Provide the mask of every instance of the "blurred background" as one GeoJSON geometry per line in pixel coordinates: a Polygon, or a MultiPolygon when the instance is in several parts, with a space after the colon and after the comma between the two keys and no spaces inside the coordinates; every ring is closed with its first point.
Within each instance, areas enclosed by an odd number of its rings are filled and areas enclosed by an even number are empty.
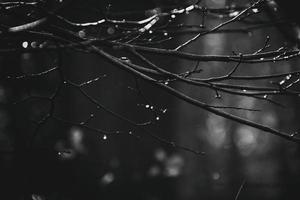
{"type": "MultiPolygon", "coordinates": [[[[53,93],[59,80],[57,72],[42,77],[25,80],[1,81],[0,90],[0,184],[0,194],[7,199],[67,199],[112,199],[153,200],[234,199],[240,189],[239,199],[247,200],[258,198],[262,200],[277,199],[294,199],[299,196],[300,176],[300,150],[298,145],[267,133],[228,120],[189,105],[144,82],[139,83],[148,101],[137,95],[131,88],[135,88],[135,81],[130,74],[119,70],[95,55],[71,51],[62,51],[59,62],[67,78],[77,83],[83,82],[99,76],[107,75],[84,89],[92,96],[108,108],[136,121],[146,121],[153,116],[151,110],[164,111],[158,121],[148,129],[154,134],[187,147],[205,152],[205,155],[198,155],[171,147],[156,140],[141,131],[136,130],[93,105],[78,91],[68,87],[62,89],[55,108],[55,113],[60,117],[79,123],[93,115],[90,126],[120,132],[114,135],[101,135],[74,125],[50,120],[39,129],[35,143],[35,148],[29,151],[24,150],[36,127],[30,120],[42,119],[49,107],[49,102],[38,99],[32,99],[16,105],[9,103],[23,100],[30,90],[31,95],[47,96],[53,93]]],[[[259,112],[237,111],[230,112],[290,133],[299,130],[299,100],[291,97],[274,97],[273,99],[287,106],[283,108],[248,97],[221,94],[221,98],[215,98],[216,93],[205,89],[173,83],[168,83],[189,95],[213,104],[239,106],[263,110],[259,112]]],[[[214,54],[251,53],[262,47],[268,35],[273,49],[286,45],[288,40],[278,27],[270,27],[247,33],[228,33],[208,34],[191,45],[186,51],[202,54],[214,54]]],[[[28,74],[48,69],[57,59],[56,53],[37,52],[39,53],[19,53],[9,54],[0,57],[1,76],[28,74]]],[[[116,12],[147,9],[173,3],[166,1],[96,1],[91,0],[73,4],[72,10],[66,14],[82,21],[98,17],[99,9],[110,9],[116,12]]],[[[292,60],[287,62],[251,64],[242,64],[236,73],[240,75],[258,75],[290,72],[298,69],[299,60],[292,60]]],[[[204,70],[197,76],[203,78],[224,74],[234,67],[234,63],[202,62],[199,67],[204,70]]],[[[161,56],[152,56],[152,61],[176,72],[186,71],[196,63],[192,61],[179,61],[175,58],[165,58],[161,56]]],[[[178,23],[193,24],[200,24],[203,17],[195,12],[177,19],[178,23]]],[[[210,7],[221,8],[238,2],[226,0],[206,0],[205,4],[210,7]]],[[[176,39],[158,45],[158,47],[171,48],[187,40],[192,35],[182,35],[176,39]]],[[[206,15],[206,27],[213,27],[225,20],[219,16],[206,15]]],[[[28,40],[19,45],[31,45],[33,41],[28,40]]],[[[115,53],[115,55],[126,58],[127,54],[115,53]]],[[[235,23],[231,28],[239,28],[241,24],[235,23]]],[[[265,81],[258,83],[268,86],[269,82],[265,81]]],[[[249,85],[256,85],[258,82],[249,82],[249,85]]],[[[181,4],[190,3],[182,0],[181,4]]],[[[237,1],[242,4],[248,1],[237,1]]]]}

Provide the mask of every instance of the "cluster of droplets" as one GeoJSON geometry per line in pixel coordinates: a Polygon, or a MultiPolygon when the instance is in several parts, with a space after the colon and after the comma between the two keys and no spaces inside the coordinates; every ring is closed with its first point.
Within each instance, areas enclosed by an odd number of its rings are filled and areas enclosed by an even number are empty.
{"type": "Polygon", "coordinates": [[[35,41],[29,42],[31,41],[24,41],[21,43],[21,47],[25,49],[31,48],[35,49],[36,48],[42,48],[46,46],[46,42],[42,42],[42,43],[35,41]]]}
{"type": "Polygon", "coordinates": [[[153,105],[147,104],[146,105],[142,104],[138,104],[138,106],[143,106],[147,109],[150,109],[151,110],[160,112],[162,114],[166,114],[168,110],[169,109],[164,108],[156,109],[153,105]]]}
{"type": "Polygon", "coordinates": [[[86,125],[87,124],[95,118],[95,115],[92,113],[91,113],[88,118],[84,121],[80,122],[80,125],[86,125]]]}
{"type": "Polygon", "coordinates": [[[287,75],[284,79],[279,82],[280,87],[281,86],[287,82],[287,81],[291,79],[292,75],[290,74],[288,75],[287,75]]]}
{"type": "Polygon", "coordinates": [[[297,132],[293,132],[295,133],[291,133],[290,136],[292,138],[296,137],[299,133],[297,132]]]}
{"type": "Polygon", "coordinates": [[[145,107],[147,109],[153,110],[154,108],[155,107],[148,104],[146,104],[145,107]]]}
{"type": "Polygon", "coordinates": [[[128,136],[132,136],[139,137],[135,135],[133,130],[125,131],[121,131],[117,130],[117,131],[112,132],[105,134],[106,133],[102,134],[101,139],[101,140],[106,141],[110,138],[107,136],[113,134],[115,135],[119,135],[120,133],[130,135],[128,136]]]}
{"type": "Polygon", "coordinates": [[[153,105],[147,104],[143,105],[145,104],[138,104],[138,106],[142,106],[146,109],[148,109],[156,113],[156,115],[155,120],[158,121],[160,120],[160,116],[158,115],[162,114],[166,114],[167,113],[167,109],[165,108],[156,109],[153,105]]]}
{"type": "Polygon", "coordinates": [[[168,31],[166,30],[161,30],[157,31],[153,29],[151,29],[148,31],[148,35],[146,35],[146,37],[142,40],[140,41],[143,41],[147,43],[160,43],[171,39],[173,38],[168,35],[170,35],[168,31]]]}
{"type": "Polygon", "coordinates": [[[215,98],[217,99],[221,99],[222,97],[220,93],[216,90],[215,93],[215,98]]]}

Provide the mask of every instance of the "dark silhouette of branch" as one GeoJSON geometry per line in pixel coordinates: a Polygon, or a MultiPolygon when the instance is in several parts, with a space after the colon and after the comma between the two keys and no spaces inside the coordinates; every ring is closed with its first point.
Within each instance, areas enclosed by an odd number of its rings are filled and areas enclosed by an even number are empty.
{"type": "MultiPolygon", "coordinates": [[[[150,102],[145,96],[143,89],[139,86],[139,82],[143,81],[164,92],[187,103],[227,119],[273,134],[290,141],[300,143],[300,138],[293,134],[284,132],[233,114],[229,111],[264,112],[259,108],[249,108],[225,105],[212,105],[188,95],[186,91],[176,88],[173,83],[208,89],[216,94],[216,98],[221,98],[223,94],[257,99],[260,101],[283,106],[272,98],[279,95],[299,97],[299,92],[295,87],[300,81],[300,71],[260,75],[239,75],[238,71],[246,64],[250,64],[259,68],[262,63],[271,63],[286,62],[299,57],[300,53],[298,48],[284,46],[273,48],[270,42],[271,37],[267,37],[264,43],[255,52],[241,53],[229,53],[225,55],[215,55],[194,53],[188,50],[191,44],[210,34],[227,34],[239,32],[244,33],[284,24],[289,22],[282,20],[259,20],[259,15],[263,13],[266,1],[260,0],[255,3],[243,6],[220,8],[209,8],[199,2],[191,5],[177,6],[164,6],[143,11],[116,13],[108,12],[94,20],[87,20],[79,23],[71,19],[59,9],[67,7],[58,2],[53,4],[58,7],[47,7],[42,1],[20,2],[1,2],[0,7],[8,18],[0,20],[1,29],[0,36],[2,37],[0,51],[2,55],[13,53],[28,53],[32,54],[44,52],[53,53],[68,51],[78,51],[83,53],[94,54],[121,70],[125,71],[134,77],[136,84],[135,93],[145,101],[149,108],[150,102]],[[233,63],[231,71],[215,77],[198,78],[204,69],[198,69],[198,64],[207,62],[233,63]],[[181,61],[197,61],[196,68],[190,67],[184,72],[175,72],[174,66],[164,66],[155,60],[152,56],[162,56],[167,59],[171,58],[181,61]],[[191,25],[177,22],[176,19],[194,12],[202,17],[201,23],[191,25]],[[217,17],[223,17],[223,22],[211,28],[207,27],[205,18],[210,15],[217,17]],[[178,39],[183,34],[190,37],[173,48],[164,44],[178,39]],[[259,84],[253,84],[249,85],[249,81],[271,81],[273,86],[263,86],[259,84]],[[238,28],[232,28],[232,24],[238,24],[238,28]],[[130,53],[128,57],[118,55],[130,53]],[[140,17],[132,19],[131,15],[140,17]],[[232,81],[241,81],[236,84],[232,81]]],[[[139,135],[133,134],[134,130],[138,130],[160,142],[173,147],[199,154],[196,150],[170,141],[151,132],[148,128],[152,125],[159,122],[164,109],[149,109],[153,119],[137,122],[122,114],[114,111],[88,92],[87,87],[94,86],[103,78],[110,75],[97,74],[92,78],[78,83],[69,79],[61,63],[54,67],[32,73],[1,75],[1,81],[18,83],[35,79],[44,79],[54,74],[59,77],[55,90],[50,96],[29,95],[11,102],[17,106],[32,100],[48,102],[48,111],[40,120],[35,121],[36,127],[30,143],[32,147],[41,127],[53,119],[57,122],[77,126],[104,135],[125,132],[117,129],[113,131],[104,130],[99,127],[92,127],[89,123],[97,118],[94,112],[87,119],[81,122],[73,121],[56,115],[57,100],[61,95],[61,91],[65,89],[75,89],[90,103],[95,106],[97,110],[101,110],[131,126],[132,130],[125,131],[126,134],[139,138],[139,135]]]]}

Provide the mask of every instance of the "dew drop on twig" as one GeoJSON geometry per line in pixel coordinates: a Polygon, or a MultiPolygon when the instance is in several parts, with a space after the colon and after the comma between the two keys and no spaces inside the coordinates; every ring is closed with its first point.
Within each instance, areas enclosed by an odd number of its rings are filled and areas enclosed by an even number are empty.
{"type": "Polygon", "coordinates": [[[295,133],[290,134],[290,137],[294,137],[298,135],[298,132],[293,132],[295,133]]]}
{"type": "Polygon", "coordinates": [[[240,13],[237,11],[233,11],[235,12],[231,12],[229,15],[229,17],[234,17],[238,15],[240,13]]]}
{"type": "Polygon", "coordinates": [[[129,63],[131,62],[130,59],[124,56],[120,58],[122,61],[129,63]]]}
{"type": "Polygon", "coordinates": [[[162,109],[161,111],[164,115],[167,111],[167,109],[162,109]]]}
{"type": "Polygon", "coordinates": [[[220,99],[221,97],[221,96],[218,92],[215,96],[215,98],[220,99]]]}
{"type": "Polygon", "coordinates": [[[24,48],[27,48],[29,45],[30,44],[26,41],[25,40],[22,44],[23,49],[24,48]]]}
{"type": "Polygon", "coordinates": [[[78,36],[82,38],[86,37],[86,33],[85,30],[81,30],[78,32],[78,36]]]}
{"type": "Polygon", "coordinates": [[[34,42],[31,42],[31,47],[33,48],[37,48],[38,47],[38,43],[36,41],[32,41],[34,42]]]}

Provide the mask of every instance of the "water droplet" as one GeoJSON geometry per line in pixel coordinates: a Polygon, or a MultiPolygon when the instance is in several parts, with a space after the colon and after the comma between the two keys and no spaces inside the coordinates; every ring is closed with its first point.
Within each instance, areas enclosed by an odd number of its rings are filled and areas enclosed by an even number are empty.
{"type": "Polygon", "coordinates": [[[164,115],[167,111],[167,109],[163,109],[162,112],[164,115]]]}
{"type": "Polygon", "coordinates": [[[146,109],[150,108],[150,105],[147,104],[146,106],[145,104],[145,108],[148,108],[146,109]]]}
{"type": "Polygon", "coordinates": [[[244,92],[247,92],[247,90],[245,89],[241,90],[244,92]]]}
{"type": "Polygon", "coordinates": [[[164,32],[164,36],[168,36],[168,33],[166,32],[164,32]]]}
{"type": "Polygon", "coordinates": [[[74,150],[68,149],[69,150],[65,150],[57,152],[58,158],[62,160],[68,160],[72,159],[76,156],[76,152],[75,154],[74,150]]]}
{"type": "Polygon", "coordinates": [[[167,81],[163,84],[168,85],[170,83],[167,81]]]}
{"type": "Polygon", "coordinates": [[[285,82],[285,80],[283,80],[279,82],[279,85],[283,85],[285,82]]]}
{"type": "Polygon", "coordinates": [[[216,94],[215,97],[216,98],[220,99],[221,97],[221,95],[220,94],[216,94]]]}
{"type": "Polygon", "coordinates": [[[41,48],[45,47],[47,43],[46,42],[39,44],[39,46],[37,47],[41,48]]]}
{"type": "Polygon", "coordinates": [[[78,32],[78,36],[82,38],[86,37],[86,33],[85,30],[81,30],[78,32]]]}
{"type": "Polygon", "coordinates": [[[24,48],[27,48],[29,45],[30,44],[26,41],[25,40],[22,44],[23,49],[24,48]]]}
{"type": "Polygon", "coordinates": [[[192,10],[196,7],[193,5],[188,6],[185,10],[187,11],[187,12],[192,10]]]}
{"type": "Polygon", "coordinates": [[[260,58],[260,61],[264,61],[264,58],[260,58]]]}
{"type": "Polygon", "coordinates": [[[268,95],[265,94],[263,97],[263,98],[267,99],[268,95]]]}
{"type": "Polygon", "coordinates": [[[235,12],[231,12],[229,15],[229,17],[234,17],[238,15],[240,13],[237,11],[233,11],[235,12]]]}
{"type": "Polygon", "coordinates": [[[103,135],[102,139],[105,140],[107,140],[107,135],[103,135]]]}
{"type": "Polygon", "coordinates": [[[31,47],[33,48],[37,48],[38,45],[36,41],[32,42],[31,43],[31,47]]]}
{"type": "Polygon", "coordinates": [[[129,131],[129,135],[132,135],[134,133],[131,131],[129,131]]]}
{"type": "Polygon", "coordinates": [[[252,11],[254,13],[258,13],[260,11],[256,8],[253,8],[252,11]]]}
{"type": "Polygon", "coordinates": [[[299,132],[293,132],[295,133],[290,134],[290,137],[294,137],[299,134],[297,133],[299,132]]]}
{"type": "Polygon", "coordinates": [[[172,14],[171,17],[172,19],[176,18],[176,15],[172,14]]]}
{"type": "Polygon", "coordinates": [[[156,121],[159,121],[160,119],[160,117],[158,115],[156,118],[156,121]]]}
{"type": "Polygon", "coordinates": [[[149,34],[152,34],[154,32],[151,30],[149,30],[149,34]]]}
{"type": "Polygon", "coordinates": [[[152,106],[149,108],[152,110],[155,108],[152,106]]]}
{"type": "Polygon", "coordinates": [[[131,62],[130,59],[129,59],[126,57],[121,57],[120,59],[125,62],[130,63],[131,62]]]}

